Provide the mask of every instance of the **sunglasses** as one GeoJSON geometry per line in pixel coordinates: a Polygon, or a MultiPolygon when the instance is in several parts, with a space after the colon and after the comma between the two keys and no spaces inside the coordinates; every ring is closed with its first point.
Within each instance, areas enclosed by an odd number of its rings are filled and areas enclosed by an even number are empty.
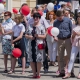
{"type": "Polygon", "coordinates": [[[6,16],[8,16],[8,14],[3,15],[6,16]]]}

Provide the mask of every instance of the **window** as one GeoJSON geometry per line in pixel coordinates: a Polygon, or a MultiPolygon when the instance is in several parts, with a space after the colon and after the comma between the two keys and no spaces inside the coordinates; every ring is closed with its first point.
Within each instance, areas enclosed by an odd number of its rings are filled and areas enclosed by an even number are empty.
{"type": "Polygon", "coordinates": [[[55,1],[56,0],[37,0],[37,4],[43,4],[55,1]]]}

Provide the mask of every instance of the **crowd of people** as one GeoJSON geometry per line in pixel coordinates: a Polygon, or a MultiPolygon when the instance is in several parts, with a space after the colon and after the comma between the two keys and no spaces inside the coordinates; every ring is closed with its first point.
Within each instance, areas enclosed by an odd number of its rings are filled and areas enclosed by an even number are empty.
{"type": "MultiPolygon", "coordinates": [[[[18,58],[18,66],[21,67],[22,67],[22,74],[25,74],[25,67],[30,65],[33,73],[33,78],[40,78],[40,73],[42,65],[43,65],[44,73],[47,73],[49,68],[49,66],[58,66],[58,72],[57,70],[58,76],[56,77],[61,77],[64,79],[71,77],[75,77],[74,70],[74,63],[77,55],[79,51],[80,43],[79,44],[80,34],[80,10],[77,11],[77,15],[75,16],[76,15],[72,12],[70,11],[72,10],[71,3],[67,4],[62,4],[57,6],[55,1],[53,11],[48,11],[47,8],[47,4],[46,4],[39,6],[34,7],[31,11],[29,15],[25,16],[22,14],[20,10],[19,9],[19,13],[14,16],[14,19],[10,18],[12,17],[12,13],[8,11],[4,12],[4,20],[6,20],[2,23],[0,23],[0,30],[2,33],[2,53],[4,56],[4,67],[5,65],[4,73],[6,73],[11,74],[15,72],[16,60],[16,59],[12,54],[13,47],[14,48],[18,48],[22,51],[22,55],[18,58]],[[50,36],[47,31],[49,27],[51,27],[52,26],[56,27],[58,28],[60,32],[58,36],[50,36]],[[9,72],[8,70],[7,63],[8,57],[9,54],[11,57],[11,68],[9,72]],[[49,65],[48,63],[48,59],[50,60],[49,65]],[[56,62],[57,59],[58,65],[54,62],[56,62]]],[[[80,79],[80,70],[77,78],[80,79]]],[[[28,6],[25,2],[21,7],[25,5],[28,6]]]]}

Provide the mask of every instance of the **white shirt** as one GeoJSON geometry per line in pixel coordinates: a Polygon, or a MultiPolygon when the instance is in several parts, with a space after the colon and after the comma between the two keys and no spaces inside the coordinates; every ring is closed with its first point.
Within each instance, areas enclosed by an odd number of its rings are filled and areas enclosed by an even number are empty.
{"type": "MultiPolygon", "coordinates": [[[[9,23],[7,22],[2,23],[2,27],[3,27],[5,32],[7,32],[11,31],[14,25],[16,25],[16,24],[12,19],[9,23]]],[[[11,35],[3,35],[3,38],[6,39],[11,39],[11,35]]]]}
{"type": "MultiPolygon", "coordinates": [[[[46,19],[42,16],[41,15],[40,24],[42,24],[46,29],[50,26],[49,25],[46,19]]],[[[34,24],[34,19],[32,18],[28,20],[28,26],[34,24]]]]}
{"type": "MultiPolygon", "coordinates": [[[[47,42],[52,42],[53,44],[54,39],[52,35],[51,37],[48,33],[46,39],[47,42]]],[[[50,20],[47,20],[47,21],[51,27],[52,25],[53,27],[53,23],[51,24],[50,25],[50,20]]]]}
{"type": "Polygon", "coordinates": [[[25,27],[21,22],[19,25],[15,25],[12,29],[14,33],[15,34],[12,36],[17,37],[19,36],[21,32],[25,32],[25,27]]]}

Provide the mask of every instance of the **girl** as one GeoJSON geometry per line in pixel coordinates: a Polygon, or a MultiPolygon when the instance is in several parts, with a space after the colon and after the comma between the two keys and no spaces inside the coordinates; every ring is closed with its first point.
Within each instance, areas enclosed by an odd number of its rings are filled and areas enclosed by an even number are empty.
{"type": "MultiPolygon", "coordinates": [[[[79,48],[80,50],[80,45],[79,41],[80,37],[80,16],[78,16],[77,20],[77,24],[75,28],[73,29],[72,38],[72,43],[73,41],[72,46],[71,56],[68,66],[68,73],[62,78],[64,79],[69,78],[71,75],[71,71],[73,67],[74,63],[75,60],[78,53],[79,52],[80,52],[79,48]]],[[[80,79],[80,70],[79,72],[78,79],[80,79]]],[[[80,53],[79,54],[80,56],[80,53]]]]}
{"type": "MultiPolygon", "coordinates": [[[[23,36],[24,31],[25,33],[25,28],[23,24],[21,23],[22,21],[22,16],[18,14],[17,14],[15,18],[16,25],[13,27],[12,32],[13,34],[12,39],[12,43],[14,47],[14,48],[18,48],[22,51],[22,55],[19,57],[22,58],[22,74],[26,73],[25,72],[25,54],[26,56],[24,49],[22,48],[24,48],[22,40],[21,40],[23,36]]],[[[14,72],[15,67],[16,63],[16,58],[12,56],[12,65],[11,69],[8,73],[10,74],[14,72]]]]}
{"type": "Polygon", "coordinates": [[[31,62],[30,63],[33,73],[33,78],[40,78],[41,63],[43,60],[43,56],[44,44],[44,40],[46,36],[45,29],[39,22],[41,17],[42,16],[38,13],[34,13],[33,15],[34,23],[33,25],[29,26],[27,31],[26,38],[28,38],[29,39],[28,44],[28,49],[27,47],[28,54],[28,58],[30,59],[27,59],[31,62]]]}

